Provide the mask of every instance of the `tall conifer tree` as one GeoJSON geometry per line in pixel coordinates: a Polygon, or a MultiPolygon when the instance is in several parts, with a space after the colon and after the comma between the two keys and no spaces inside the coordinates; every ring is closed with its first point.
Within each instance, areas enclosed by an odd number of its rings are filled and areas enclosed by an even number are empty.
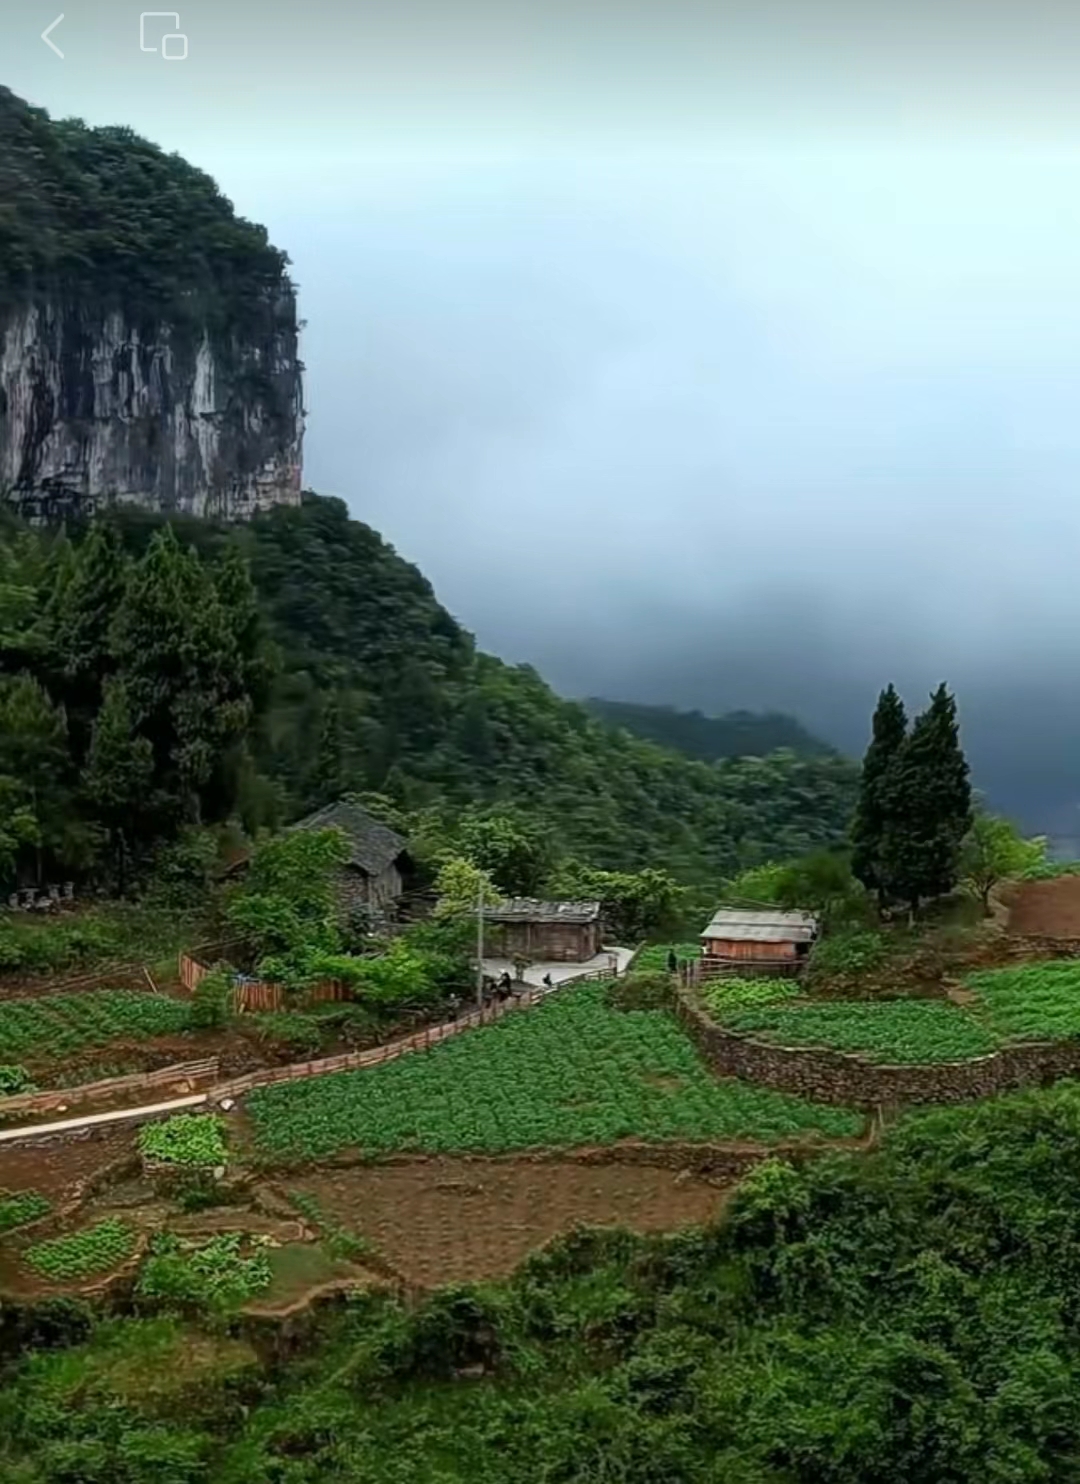
{"type": "Polygon", "coordinates": [[[887,887],[917,911],[921,900],[946,893],[956,887],[962,842],[972,822],[971,795],[968,765],[960,744],[955,700],[943,684],[932,694],[930,706],[917,718],[892,767],[885,792],[886,821],[881,850],[881,868],[887,887]]]}
{"type": "Polygon", "coordinates": [[[887,884],[882,873],[882,847],[888,816],[888,798],[891,774],[907,733],[907,719],[904,705],[891,682],[880,694],[872,723],[872,738],[863,761],[859,794],[852,830],[852,870],[857,879],[883,897],[887,884]]]}

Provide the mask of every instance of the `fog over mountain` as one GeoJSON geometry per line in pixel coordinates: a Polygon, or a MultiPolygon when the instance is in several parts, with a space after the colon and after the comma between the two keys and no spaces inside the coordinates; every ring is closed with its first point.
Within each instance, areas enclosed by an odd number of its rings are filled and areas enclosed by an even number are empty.
{"type": "Polygon", "coordinates": [[[205,166],[293,258],[307,327],[307,484],[343,498],[428,573],[443,599],[491,650],[535,664],[562,690],[716,710],[760,705],[790,710],[837,745],[860,751],[877,689],[893,678],[914,709],[943,677],[956,688],[977,783],[1030,825],[1069,832],[1080,804],[1080,504],[1080,305],[1074,264],[1080,217],[1076,22],[1060,7],[940,14],[927,5],[889,14],[846,6],[798,7],[599,7],[588,23],[568,7],[349,8],[315,0],[304,28],[275,13],[244,29],[240,6],[193,3],[183,13],[193,44],[185,67],[151,70],[135,49],[114,53],[73,14],[64,69],[39,45],[9,48],[10,85],[54,111],[128,123],[205,166]]]}

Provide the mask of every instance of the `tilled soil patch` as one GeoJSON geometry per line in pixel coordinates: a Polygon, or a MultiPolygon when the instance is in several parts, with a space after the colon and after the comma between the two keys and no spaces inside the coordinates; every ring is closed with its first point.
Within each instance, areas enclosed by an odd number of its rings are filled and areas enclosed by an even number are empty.
{"type": "Polygon", "coordinates": [[[673,1169],[556,1162],[436,1158],[401,1164],[364,1166],[313,1173],[282,1180],[282,1186],[314,1198],[327,1218],[369,1239],[386,1262],[409,1285],[420,1287],[507,1276],[532,1251],[577,1224],[623,1226],[641,1232],[669,1230],[714,1219],[727,1199],[728,1191],[673,1169]]]}
{"type": "Polygon", "coordinates": [[[1026,882],[1010,891],[1008,899],[1010,933],[1065,939],[1080,939],[1080,876],[1063,876],[1052,880],[1026,882]]]}

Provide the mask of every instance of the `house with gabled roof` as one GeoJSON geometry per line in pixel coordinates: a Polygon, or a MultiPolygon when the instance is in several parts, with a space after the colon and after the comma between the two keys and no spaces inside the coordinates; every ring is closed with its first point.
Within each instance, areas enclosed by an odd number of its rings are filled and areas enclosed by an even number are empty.
{"type": "Polygon", "coordinates": [[[339,902],[343,911],[349,913],[366,910],[374,914],[385,914],[403,895],[406,877],[412,867],[406,840],[394,830],[382,823],[361,806],[345,800],[340,800],[324,806],[290,826],[289,830],[317,831],[336,828],[345,836],[347,855],[341,867],[338,889],[339,902]]]}
{"type": "Polygon", "coordinates": [[[484,915],[489,953],[494,957],[540,961],[583,963],[592,959],[600,950],[602,938],[601,905],[600,901],[542,901],[530,898],[513,898],[484,909],[484,915]]]}

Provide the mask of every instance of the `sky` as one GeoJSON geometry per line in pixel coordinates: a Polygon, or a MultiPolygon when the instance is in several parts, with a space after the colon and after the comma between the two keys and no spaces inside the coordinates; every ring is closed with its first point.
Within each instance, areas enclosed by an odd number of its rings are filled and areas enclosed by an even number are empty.
{"type": "Polygon", "coordinates": [[[786,708],[847,750],[861,751],[876,691],[892,678],[916,709],[941,678],[956,687],[977,782],[1031,825],[1080,833],[1080,687],[1075,682],[1080,614],[1080,302],[1075,258],[1080,234],[1080,17],[1059,6],[886,6],[766,0],[753,4],[424,4],[183,2],[178,20],[152,18],[141,52],[138,8],[111,0],[71,0],[53,36],[62,60],[38,36],[67,0],[27,0],[0,16],[0,81],[54,113],[126,124],[198,164],[290,254],[300,294],[308,412],[304,482],[343,499],[430,577],[443,601],[489,650],[536,665],[564,693],[662,702],[713,711],[736,706],[786,708]],[[183,62],[160,57],[160,27],[188,38],[183,62]]]}

